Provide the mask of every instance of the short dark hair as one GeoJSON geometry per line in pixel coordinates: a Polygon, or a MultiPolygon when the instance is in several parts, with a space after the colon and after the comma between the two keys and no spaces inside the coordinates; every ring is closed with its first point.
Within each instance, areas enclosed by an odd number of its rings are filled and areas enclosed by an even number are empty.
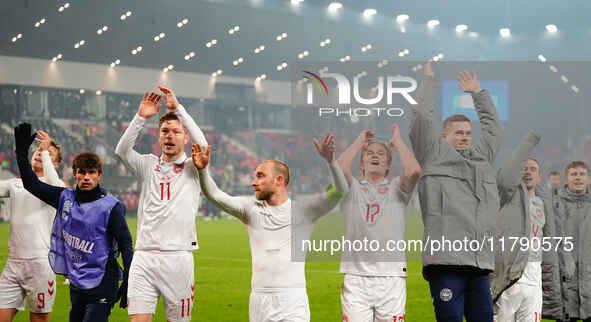
{"type": "Polygon", "coordinates": [[[470,119],[464,115],[462,114],[455,114],[446,118],[443,122],[443,130],[445,130],[451,123],[456,122],[467,122],[471,123],[470,119]]]}
{"type": "Polygon", "coordinates": [[[551,171],[548,175],[548,177],[554,176],[556,175],[560,176],[560,173],[559,172],[554,170],[555,171],[551,171]]]}
{"type": "Polygon", "coordinates": [[[536,163],[538,166],[538,168],[541,166],[539,161],[535,158],[530,156],[529,158],[528,156],[528,160],[532,160],[532,161],[536,162],[536,163]]]}
{"type": "Polygon", "coordinates": [[[102,174],[102,162],[100,158],[96,153],[90,152],[82,152],[75,155],[72,165],[72,168],[75,174],[78,169],[96,169],[99,174],[102,174]]]}
{"type": "Polygon", "coordinates": [[[589,169],[589,168],[586,162],[585,161],[577,160],[576,161],[572,161],[568,163],[565,167],[564,174],[565,172],[565,176],[567,176],[569,170],[573,168],[583,168],[587,170],[588,173],[589,169]]]}
{"type": "Polygon", "coordinates": [[[290,180],[289,168],[288,168],[287,164],[279,160],[265,160],[267,161],[263,161],[263,163],[268,163],[266,162],[272,163],[272,170],[276,175],[280,175],[284,177],[285,186],[287,186],[290,180]]]}
{"type": "Polygon", "coordinates": [[[161,116],[159,120],[159,125],[158,127],[160,128],[164,122],[172,120],[176,120],[180,122],[178,115],[171,111],[172,112],[168,112],[161,116]]]}

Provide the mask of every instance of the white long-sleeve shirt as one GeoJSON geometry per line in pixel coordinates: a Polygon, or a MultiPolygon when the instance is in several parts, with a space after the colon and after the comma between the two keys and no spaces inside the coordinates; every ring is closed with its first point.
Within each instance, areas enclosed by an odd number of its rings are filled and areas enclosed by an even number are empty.
{"type": "MultiPolygon", "coordinates": [[[[47,258],[50,246],[50,237],[56,210],[52,207],[34,196],[23,188],[22,179],[14,178],[8,180],[0,181],[0,198],[10,198],[10,216],[9,259],[28,259],[47,258]]],[[[60,180],[57,172],[54,168],[48,150],[41,153],[44,172],[44,176],[39,179],[47,184],[64,187],[66,185],[60,180]]]]}
{"type": "MultiPolygon", "coordinates": [[[[319,194],[305,200],[293,202],[289,199],[281,205],[271,206],[265,201],[258,200],[254,197],[232,197],[219,189],[209,174],[208,168],[199,171],[199,178],[203,192],[207,199],[217,207],[236,217],[246,224],[249,236],[252,259],[252,290],[273,290],[289,288],[305,288],[305,261],[301,260],[297,261],[292,258],[292,247],[298,247],[297,239],[307,238],[311,235],[315,221],[330,211],[339,202],[338,198],[332,198],[325,193],[319,194]]],[[[330,164],[331,173],[337,192],[345,193],[348,189],[346,180],[336,161],[330,164]]]]}
{"type": "Polygon", "coordinates": [[[349,192],[343,199],[342,203],[346,229],[345,238],[353,243],[366,239],[370,242],[379,241],[379,250],[362,249],[358,252],[353,249],[345,248],[342,253],[340,268],[341,273],[351,274],[363,276],[393,276],[406,277],[406,258],[404,250],[396,249],[388,249],[390,241],[404,241],[406,207],[412,195],[403,191],[400,186],[400,178],[397,177],[389,183],[386,179],[377,184],[370,184],[365,179],[360,182],[354,178],[349,192]]]}
{"type": "MultiPolygon", "coordinates": [[[[195,223],[195,219],[198,209],[201,189],[198,180],[198,173],[192,162],[191,158],[184,153],[174,162],[166,162],[152,154],[141,155],[133,149],[137,137],[146,123],[145,119],[136,114],[121,138],[116,148],[116,154],[129,169],[136,174],[141,191],[138,207],[138,212],[136,250],[185,251],[198,249],[195,223]]],[[[179,106],[175,112],[189,133],[192,142],[207,147],[207,142],[202,131],[188,114],[183,106],[179,106]]]]}

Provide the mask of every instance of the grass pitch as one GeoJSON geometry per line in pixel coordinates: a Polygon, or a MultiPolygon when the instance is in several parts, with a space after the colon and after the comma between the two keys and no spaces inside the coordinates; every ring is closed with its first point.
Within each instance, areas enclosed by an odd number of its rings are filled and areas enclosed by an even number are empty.
{"type": "MultiPolygon", "coordinates": [[[[192,315],[192,321],[248,321],[248,308],[251,278],[250,248],[246,228],[240,221],[224,219],[213,221],[204,221],[199,218],[197,224],[198,238],[200,249],[194,253],[196,265],[195,270],[196,287],[195,302],[192,315]]],[[[339,272],[338,256],[331,260],[309,261],[306,265],[307,290],[310,304],[312,322],[341,321],[340,296],[342,276],[339,272]]],[[[435,321],[431,299],[427,282],[422,278],[420,258],[417,254],[408,254],[408,263],[406,321],[435,321]]],[[[57,296],[50,321],[68,321],[69,305],[69,287],[63,284],[64,278],[58,275],[57,286],[57,296]]],[[[316,224],[314,236],[325,236],[327,231],[333,233],[342,231],[342,214],[337,212],[324,217],[316,224]]],[[[419,213],[408,211],[406,223],[406,240],[422,238],[422,225],[419,213]]],[[[0,267],[4,267],[8,252],[9,224],[3,221],[0,225],[0,267]]],[[[129,321],[126,310],[120,308],[116,304],[109,321],[129,321]]],[[[163,305],[160,301],[153,321],[166,321],[163,305]]],[[[136,219],[130,216],[128,223],[135,242],[136,219]]],[[[28,321],[28,311],[18,313],[14,321],[28,321]]]]}

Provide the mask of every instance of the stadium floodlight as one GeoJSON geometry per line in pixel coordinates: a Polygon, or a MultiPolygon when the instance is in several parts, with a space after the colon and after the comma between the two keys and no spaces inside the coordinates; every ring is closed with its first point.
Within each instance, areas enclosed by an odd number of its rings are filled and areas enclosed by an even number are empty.
{"type": "Polygon", "coordinates": [[[398,24],[402,24],[409,20],[409,16],[406,14],[400,14],[396,16],[396,21],[398,24]]]}
{"type": "Polygon", "coordinates": [[[552,24],[549,24],[545,26],[546,29],[548,33],[557,33],[558,29],[556,25],[552,24]]]}
{"type": "Polygon", "coordinates": [[[560,78],[564,83],[567,83],[568,82],[568,78],[564,75],[561,75],[560,78]]]}
{"type": "Polygon", "coordinates": [[[368,8],[363,11],[363,16],[366,18],[368,18],[376,14],[377,14],[377,10],[372,8],[368,8]]]}
{"type": "Polygon", "coordinates": [[[468,29],[468,25],[464,24],[461,24],[457,25],[455,29],[456,29],[456,32],[460,33],[466,31],[468,29]]]}
{"type": "Polygon", "coordinates": [[[441,21],[434,19],[427,21],[427,25],[429,29],[433,29],[439,25],[441,21]]]}
{"type": "Polygon", "coordinates": [[[333,2],[329,4],[328,8],[329,12],[335,13],[336,12],[343,7],[342,3],[338,2],[333,2]]]}
{"type": "Polygon", "coordinates": [[[503,38],[507,38],[511,36],[511,32],[509,28],[501,28],[500,30],[499,28],[499,33],[503,38]]]}

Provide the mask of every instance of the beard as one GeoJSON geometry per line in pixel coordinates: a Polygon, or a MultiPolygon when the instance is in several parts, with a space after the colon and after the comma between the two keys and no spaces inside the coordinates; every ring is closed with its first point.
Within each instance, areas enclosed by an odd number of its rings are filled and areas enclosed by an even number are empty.
{"type": "Polygon", "coordinates": [[[272,195],[272,192],[268,191],[257,191],[259,192],[255,192],[255,196],[257,200],[264,201],[269,201],[272,195]]]}

